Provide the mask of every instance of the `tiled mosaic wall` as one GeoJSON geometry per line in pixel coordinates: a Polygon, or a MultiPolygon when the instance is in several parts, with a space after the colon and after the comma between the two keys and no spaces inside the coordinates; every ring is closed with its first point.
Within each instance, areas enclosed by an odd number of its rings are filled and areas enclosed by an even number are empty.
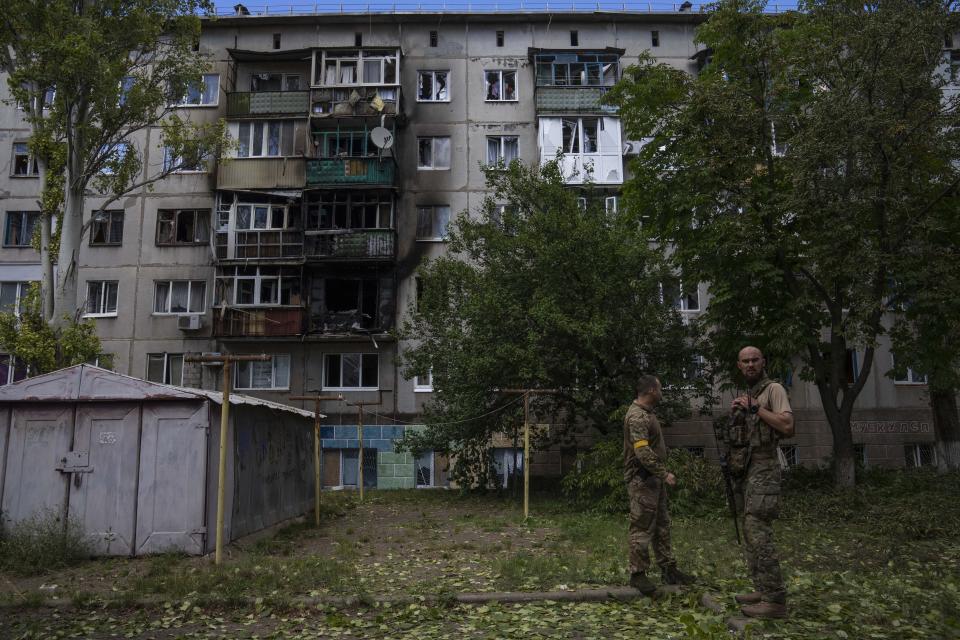
{"type": "MultiPolygon", "coordinates": [[[[365,425],[363,429],[364,445],[366,449],[377,449],[377,489],[402,489],[415,487],[415,478],[414,457],[408,452],[400,453],[394,452],[394,442],[403,437],[405,429],[418,430],[421,426],[369,426],[365,425]]],[[[355,449],[359,447],[357,425],[321,426],[322,445],[324,449],[355,449]]]]}

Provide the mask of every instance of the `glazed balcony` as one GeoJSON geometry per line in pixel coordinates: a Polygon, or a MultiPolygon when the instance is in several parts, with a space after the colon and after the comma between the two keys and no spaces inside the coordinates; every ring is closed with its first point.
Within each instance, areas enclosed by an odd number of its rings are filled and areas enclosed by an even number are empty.
{"type": "Polygon", "coordinates": [[[602,98],[609,89],[608,87],[557,86],[537,86],[535,92],[535,102],[537,114],[614,114],[618,111],[615,106],[601,104],[602,98]]]}
{"type": "Polygon", "coordinates": [[[272,337],[295,336],[303,333],[306,314],[304,308],[275,308],[267,309],[245,308],[227,308],[222,314],[220,310],[214,309],[214,321],[213,332],[215,337],[272,337]]]}
{"type": "Polygon", "coordinates": [[[354,116],[379,116],[383,115],[394,116],[399,113],[399,100],[400,90],[399,86],[379,87],[359,86],[354,88],[314,88],[311,92],[309,110],[311,117],[321,119],[354,116]]]}
{"type": "Polygon", "coordinates": [[[227,92],[227,117],[247,117],[293,115],[300,116],[306,116],[310,108],[310,91],[259,91],[257,92],[227,92]]]}
{"type": "Polygon", "coordinates": [[[396,233],[391,229],[371,229],[369,230],[327,230],[306,232],[303,247],[304,255],[308,258],[334,261],[369,260],[391,260],[396,256],[395,243],[396,233]]]}
{"type": "Polygon", "coordinates": [[[217,171],[217,189],[302,189],[306,179],[306,164],[303,157],[267,157],[265,158],[238,158],[220,162],[217,171]]]}
{"type": "Polygon", "coordinates": [[[298,258],[303,256],[303,232],[298,230],[247,230],[233,232],[233,245],[229,245],[229,233],[218,233],[216,244],[217,260],[245,259],[298,258]]]}
{"type": "Polygon", "coordinates": [[[375,158],[351,158],[330,158],[307,160],[306,165],[306,186],[313,187],[372,186],[393,186],[395,178],[395,163],[391,160],[375,158]]]}

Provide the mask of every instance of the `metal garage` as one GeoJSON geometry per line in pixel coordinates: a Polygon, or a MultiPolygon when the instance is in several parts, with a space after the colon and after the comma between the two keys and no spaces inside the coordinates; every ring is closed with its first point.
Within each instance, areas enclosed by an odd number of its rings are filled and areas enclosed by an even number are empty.
{"type": "MultiPolygon", "coordinates": [[[[174,550],[200,555],[214,549],[219,427],[221,398],[219,393],[152,383],[88,365],[78,365],[0,388],[0,516],[7,525],[49,508],[81,524],[100,555],[138,555],[174,550]]],[[[248,396],[230,395],[230,426],[227,444],[225,538],[228,542],[308,511],[313,503],[313,413],[248,396]]]]}

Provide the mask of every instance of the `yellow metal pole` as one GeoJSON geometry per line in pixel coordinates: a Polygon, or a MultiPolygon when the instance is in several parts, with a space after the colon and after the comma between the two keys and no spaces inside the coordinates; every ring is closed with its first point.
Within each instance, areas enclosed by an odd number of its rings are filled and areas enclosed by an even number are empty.
{"type": "Polygon", "coordinates": [[[215,564],[220,566],[222,559],[223,536],[224,530],[224,515],[226,472],[226,452],[230,401],[231,379],[231,360],[227,357],[223,362],[223,383],[221,413],[221,422],[219,448],[219,460],[216,533],[215,554],[215,564]]]}
{"type": "Polygon", "coordinates": [[[364,498],[364,487],[363,470],[364,472],[363,457],[364,450],[363,443],[363,406],[361,403],[358,407],[358,426],[359,448],[359,477],[360,501],[362,502],[364,498]]]}
{"type": "Polygon", "coordinates": [[[320,450],[321,446],[320,435],[320,401],[318,397],[315,404],[314,444],[315,480],[315,526],[320,527],[321,480],[321,457],[320,450]]]}
{"type": "Polygon", "coordinates": [[[529,446],[530,442],[529,433],[529,392],[524,395],[524,452],[523,461],[524,483],[524,519],[527,520],[529,516],[529,446]]]}

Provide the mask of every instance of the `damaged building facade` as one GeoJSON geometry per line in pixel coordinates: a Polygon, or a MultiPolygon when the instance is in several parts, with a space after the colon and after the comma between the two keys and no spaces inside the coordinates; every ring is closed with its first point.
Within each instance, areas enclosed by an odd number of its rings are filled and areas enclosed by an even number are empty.
{"type": "MultiPolygon", "coordinates": [[[[183,99],[179,115],[199,123],[225,119],[234,144],[227,159],[177,172],[148,191],[135,192],[101,213],[95,196],[86,201],[92,221],[80,255],[79,278],[86,316],[95,318],[107,363],[117,372],[157,382],[217,389],[221,370],[183,361],[186,353],[268,353],[271,361],[239,363],[233,385],[240,392],[290,404],[291,394],[342,394],[349,401],[380,402],[365,408],[364,483],[384,488],[445,485],[447,461],[438,454],[397,454],[392,443],[415,424],[432,389],[429,373],[406,380],[398,368],[395,330],[417,293],[416,268],[424,260],[444,254],[448,223],[461,211],[478,209],[487,193],[481,165],[516,159],[530,163],[554,158],[558,152],[573,189],[589,166],[609,208],[616,208],[629,157],[640,145],[625,138],[616,111],[599,100],[625,69],[646,52],[680,69],[696,72],[699,58],[693,35],[702,15],[680,12],[431,13],[234,15],[204,21],[199,49],[212,63],[200,86],[183,99]]],[[[25,143],[30,131],[3,81],[0,94],[0,200],[5,235],[0,254],[0,305],[15,310],[28,282],[40,280],[39,255],[30,247],[39,183],[25,143]]],[[[931,463],[933,437],[923,378],[912,373],[897,381],[873,373],[854,415],[855,439],[867,464],[914,465],[931,463]]],[[[357,486],[359,453],[356,410],[330,401],[323,404],[324,485],[357,486]]],[[[827,459],[831,440],[815,388],[794,380],[790,392],[798,416],[798,437],[783,446],[789,464],[827,459]]],[[[709,423],[695,421],[673,427],[670,444],[711,454],[709,423]]],[[[168,161],[155,128],[130,141],[143,151],[148,172],[168,161]]],[[[706,286],[684,282],[673,303],[684,314],[697,314],[706,302],[706,286]]],[[[573,459],[557,451],[534,453],[532,472],[558,476],[573,459]]],[[[27,374],[8,356],[0,355],[0,382],[7,383],[27,374]]],[[[494,448],[494,460],[506,472],[514,457],[509,446],[494,448]]],[[[851,375],[856,375],[857,353],[851,352],[851,375]]]]}

